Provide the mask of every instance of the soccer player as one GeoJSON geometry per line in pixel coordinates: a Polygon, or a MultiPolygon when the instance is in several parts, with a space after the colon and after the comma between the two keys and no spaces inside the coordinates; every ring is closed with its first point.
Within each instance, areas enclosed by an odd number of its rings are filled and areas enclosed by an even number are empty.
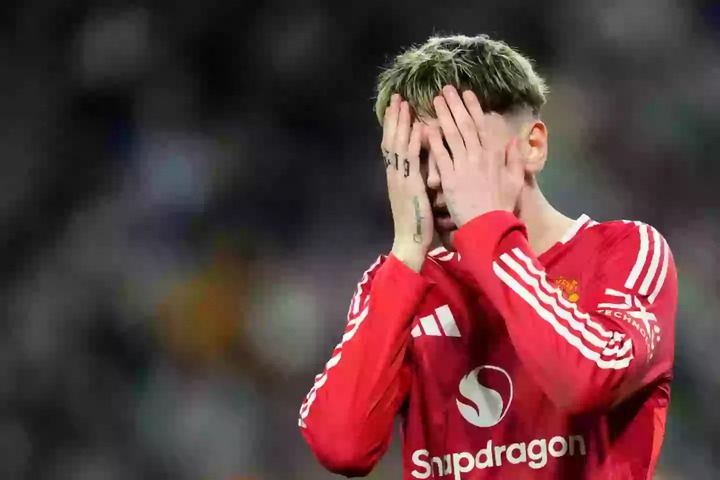
{"type": "Polygon", "coordinates": [[[536,180],[547,159],[548,132],[539,115],[546,96],[546,86],[525,57],[504,43],[484,36],[434,38],[399,55],[379,79],[376,113],[383,125],[382,148],[395,231],[392,252],[382,256],[363,274],[350,304],[346,331],[301,407],[299,421],[302,433],[320,462],[329,470],[347,476],[366,476],[388,448],[395,417],[401,416],[404,479],[619,479],[652,479],[663,438],[672,376],[677,279],[672,255],[665,239],[652,227],[636,221],[594,222],[585,215],[573,220],[556,211],[543,196],[536,180]],[[435,230],[444,247],[430,250],[435,230]]]}

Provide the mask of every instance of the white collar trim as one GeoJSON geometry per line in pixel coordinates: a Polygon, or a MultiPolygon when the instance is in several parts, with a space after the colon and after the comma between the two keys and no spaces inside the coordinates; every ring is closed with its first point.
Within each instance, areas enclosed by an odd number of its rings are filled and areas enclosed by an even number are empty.
{"type": "Polygon", "coordinates": [[[566,243],[576,236],[578,232],[582,229],[589,223],[590,219],[586,214],[582,214],[574,223],[561,239],[560,243],[564,244],[566,243]]]}

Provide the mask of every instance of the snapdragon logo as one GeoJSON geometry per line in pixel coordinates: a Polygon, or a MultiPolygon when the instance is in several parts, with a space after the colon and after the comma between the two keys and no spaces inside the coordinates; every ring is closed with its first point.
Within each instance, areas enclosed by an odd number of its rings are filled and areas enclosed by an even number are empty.
{"type": "Polygon", "coordinates": [[[457,406],[462,417],[469,423],[477,427],[492,427],[498,424],[507,413],[513,399],[513,385],[509,374],[502,368],[490,365],[485,365],[476,368],[462,378],[459,385],[459,392],[462,397],[456,400],[457,406]],[[481,372],[485,382],[490,382],[497,390],[488,387],[480,383],[479,376],[481,372]]]}
{"type": "Polygon", "coordinates": [[[537,470],[546,466],[549,456],[556,458],[578,455],[586,456],[586,447],[584,438],[580,435],[575,435],[567,438],[558,436],[547,439],[535,439],[527,443],[517,443],[493,446],[492,439],[487,442],[486,447],[476,452],[463,452],[446,454],[442,456],[430,456],[430,452],[424,449],[415,451],[412,456],[412,462],[415,467],[410,474],[415,478],[422,479],[442,477],[452,475],[453,480],[462,480],[462,474],[471,472],[475,469],[483,470],[487,468],[500,467],[505,463],[514,465],[527,463],[530,468],[537,470]]]}

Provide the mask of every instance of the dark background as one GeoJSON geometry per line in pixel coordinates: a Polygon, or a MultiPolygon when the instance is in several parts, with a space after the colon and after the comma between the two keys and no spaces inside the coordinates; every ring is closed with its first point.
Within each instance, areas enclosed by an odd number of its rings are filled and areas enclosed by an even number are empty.
{"type": "MultiPolygon", "coordinates": [[[[403,46],[423,42],[431,33],[491,34],[533,56],[552,89],[545,117],[551,136],[551,160],[541,180],[544,191],[568,215],[588,214],[596,220],[639,219],[655,225],[671,242],[680,276],[680,309],[677,321],[677,378],[662,461],[663,479],[718,479],[720,337],[719,254],[720,250],[718,128],[720,124],[720,4],[685,0],[442,2],[225,1],[4,0],[0,6],[0,386],[0,478],[77,480],[154,479],[329,479],[314,460],[298,434],[296,417],[303,397],[342,334],[348,302],[358,278],[379,253],[390,249],[392,230],[379,152],[379,129],[371,109],[374,83],[380,67],[403,46]]],[[[396,444],[371,478],[399,479],[400,460],[396,444]]]]}

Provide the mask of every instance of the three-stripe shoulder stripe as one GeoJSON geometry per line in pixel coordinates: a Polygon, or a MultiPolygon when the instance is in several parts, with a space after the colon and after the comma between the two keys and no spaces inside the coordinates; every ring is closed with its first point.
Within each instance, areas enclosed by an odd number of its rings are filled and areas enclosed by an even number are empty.
{"type": "Polygon", "coordinates": [[[558,288],[550,285],[545,272],[534,265],[531,259],[516,247],[509,253],[505,253],[493,265],[493,269],[498,278],[528,304],[539,316],[553,327],[554,331],[580,352],[583,356],[592,361],[601,369],[622,369],[628,367],[633,358],[633,342],[622,333],[607,330],[587,314],[579,310],[575,304],[566,300],[558,288]]]}
{"type": "Polygon", "coordinates": [[[654,227],[638,222],[632,222],[637,226],[639,237],[639,246],[636,258],[632,268],[623,286],[629,290],[635,291],[641,295],[647,297],[650,303],[654,303],[664,283],[667,273],[669,261],[669,247],[666,241],[654,227]]]}
{"type": "Polygon", "coordinates": [[[411,332],[411,337],[418,337],[424,334],[428,336],[436,336],[461,337],[457,324],[451,311],[447,304],[436,308],[434,314],[425,316],[420,318],[418,323],[414,326],[411,332]]]}
{"type": "Polygon", "coordinates": [[[314,385],[313,386],[303,402],[300,409],[298,423],[300,427],[306,427],[305,421],[317,396],[317,391],[324,386],[327,380],[328,374],[340,361],[342,357],[343,346],[355,336],[359,328],[369,313],[369,302],[370,296],[369,279],[381,265],[384,257],[380,256],[363,275],[357,286],[349,307],[347,323],[345,332],[341,340],[334,349],[332,356],[326,364],[323,372],[315,377],[314,385]]]}

